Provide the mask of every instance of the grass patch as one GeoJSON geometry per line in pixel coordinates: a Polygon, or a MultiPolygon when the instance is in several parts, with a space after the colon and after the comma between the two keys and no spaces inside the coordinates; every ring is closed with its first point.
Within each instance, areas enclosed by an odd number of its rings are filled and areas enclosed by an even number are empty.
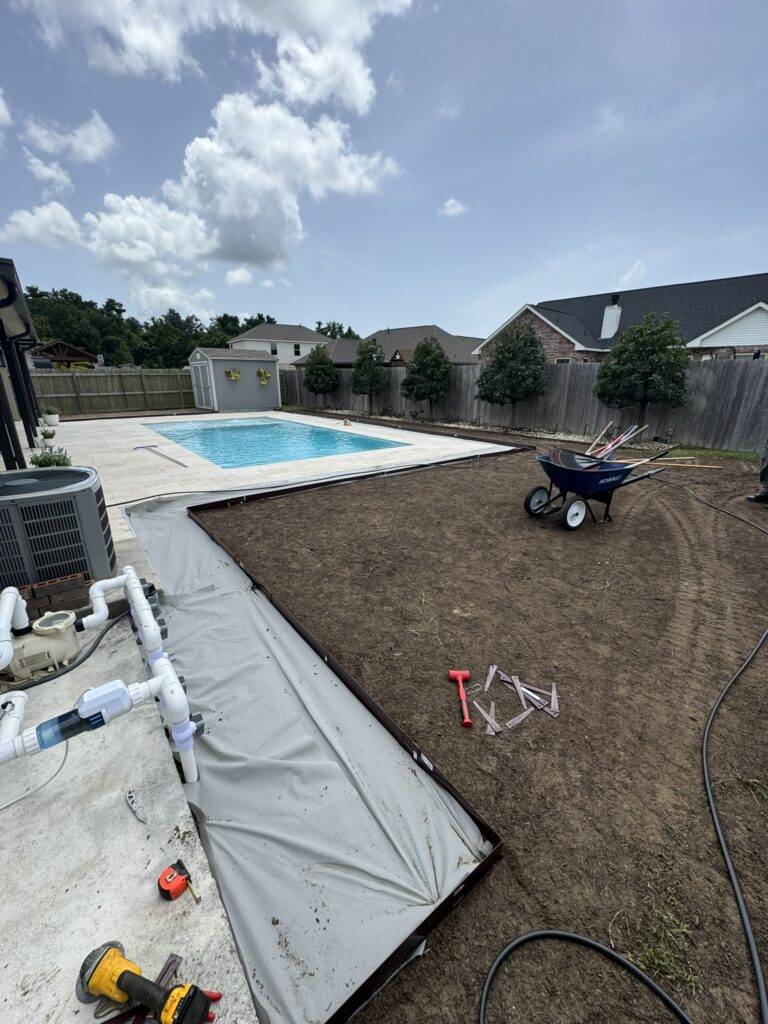
{"type": "Polygon", "coordinates": [[[748,789],[750,793],[754,796],[756,800],[762,799],[768,802],[768,785],[756,779],[747,778],[737,775],[738,781],[748,789]]]}
{"type": "Polygon", "coordinates": [[[624,955],[644,972],[667,982],[677,990],[686,992],[694,998],[701,989],[698,976],[691,962],[691,927],[684,921],[682,903],[676,894],[669,889],[650,884],[648,892],[643,901],[643,911],[633,930],[633,947],[624,955]]]}

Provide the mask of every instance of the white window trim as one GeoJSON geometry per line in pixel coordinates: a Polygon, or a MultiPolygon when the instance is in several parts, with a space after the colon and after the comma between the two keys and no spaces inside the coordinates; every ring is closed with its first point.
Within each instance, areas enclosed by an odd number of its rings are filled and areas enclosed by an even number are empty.
{"type": "MultiPolygon", "coordinates": [[[[768,312],[768,305],[764,302],[760,301],[713,328],[687,343],[687,347],[692,348],[707,347],[702,343],[708,338],[717,333],[726,327],[736,322],[758,309],[762,309],[768,312]]],[[[755,342],[754,347],[765,347],[765,342],[755,342]]]]}

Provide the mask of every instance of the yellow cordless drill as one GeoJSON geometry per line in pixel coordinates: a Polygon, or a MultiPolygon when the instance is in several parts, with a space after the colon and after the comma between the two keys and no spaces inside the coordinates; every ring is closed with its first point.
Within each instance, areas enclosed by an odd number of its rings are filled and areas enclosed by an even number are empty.
{"type": "Polygon", "coordinates": [[[82,1002],[92,1002],[103,996],[119,1004],[125,1004],[130,1000],[150,1010],[160,1024],[202,1024],[215,1018],[210,1010],[211,1002],[220,998],[219,993],[209,992],[191,984],[180,984],[166,987],[144,978],[140,967],[125,957],[123,946],[114,940],[103,944],[88,954],[81,967],[76,986],[77,997],[82,1002]]]}

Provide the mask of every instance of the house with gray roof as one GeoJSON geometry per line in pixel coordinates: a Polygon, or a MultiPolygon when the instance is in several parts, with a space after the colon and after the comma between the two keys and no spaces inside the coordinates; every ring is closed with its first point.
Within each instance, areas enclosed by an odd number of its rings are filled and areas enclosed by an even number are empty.
{"type": "MultiPolygon", "coordinates": [[[[383,353],[383,363],[390,365],[404,365],[410,362],[417,345],[426,338],[437,338],[452,363],[476,363],[479,359],[472,353],[483,341],[481,337],[453,335],[434,324],[423,325],[397,328],[384,328],[368,335],[365,340],[375,339],[379,344],[383,353]]],[[[341,367],[353,365],[357,356],[358,339],[341,339],[328,340],[328,351],[334,364],[341,367]]],[[[302,357],[296,365],[306,364],[306,357],[302,357]]]]}
{"type": "Polygon", "coordinates": [[[329,338],[300,324],[293,325],[266,323],[255,327],[229,340],[228,345],[231,349],[265,351],[278,356],[280,366],[290,366],[303,357],[307,356],[312,349],[318,345],[327,345],[329,338]]]}
{"type": "Polygon", "coordinates": [[[550,300],[522,306],[473,351],[481,359],[489,343],[513,325],[531,324],[543,346],[549,362],[563,363],[602,360],[627,326],[641,323],[647,313],[668,314],[678,323],[680,334],[695,358],[756,358],[768,351],[768,274],[751,275],[550,300]]]}

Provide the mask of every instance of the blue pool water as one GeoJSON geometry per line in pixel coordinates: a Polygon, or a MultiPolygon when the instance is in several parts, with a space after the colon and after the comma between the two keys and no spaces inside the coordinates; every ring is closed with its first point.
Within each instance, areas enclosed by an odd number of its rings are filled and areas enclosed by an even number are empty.
{"type": "Polygon", "coordinates": [[[320,427],[268,417],[249,419],[229,419],[210,422],[188,421],[163,425],[143,424],[149,429],[222,468],[235,468],[346,454],[404,446],[400,443],[353,433],[348,428],[340,429],[320,427]]]}

